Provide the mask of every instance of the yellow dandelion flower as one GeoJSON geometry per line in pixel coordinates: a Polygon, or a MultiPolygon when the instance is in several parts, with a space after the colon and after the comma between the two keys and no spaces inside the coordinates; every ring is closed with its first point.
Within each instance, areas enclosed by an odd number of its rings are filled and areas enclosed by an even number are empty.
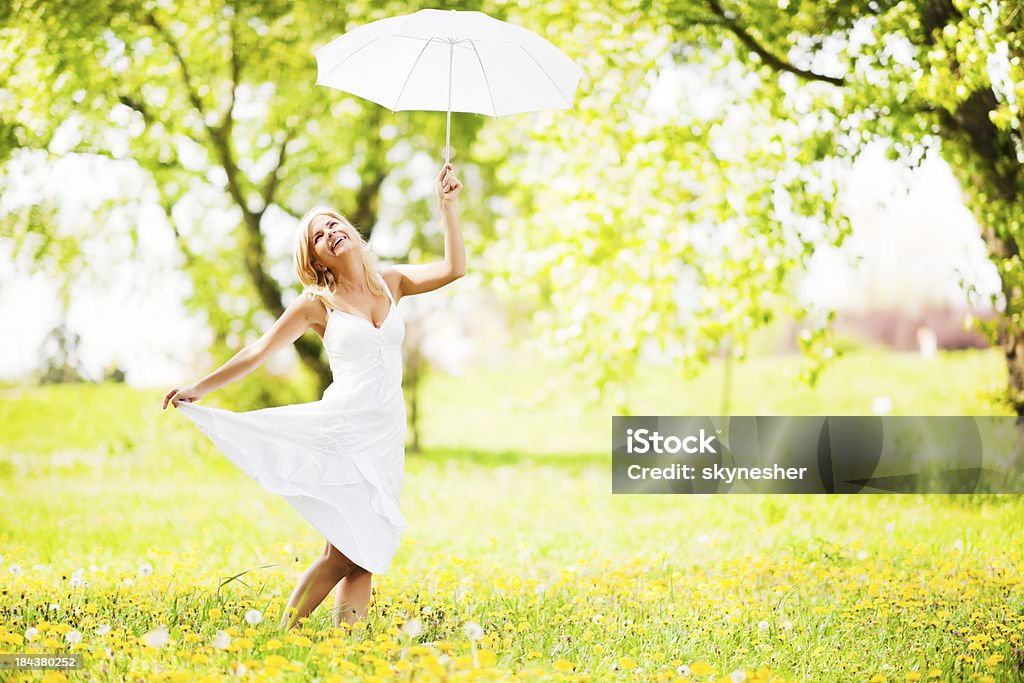
{"type": "Polygon", "coordinates": [[[908,672],[906,675],[905,680],[909,682],[913,682],[920,681],[922,677],[922,673],[914,671],[916,672],[908,672]]]}
{"type": "Polygon", "coordinates": [[[618,665],[621,669],[625,670],[629,670],[633,669],[637,667],[637,662],[629,657],[625,656],[618,659],[618,665]]]}
{"type": "Polygon", "coordinates": [[[692,675],[702,677],[710,674],[714,672],[715,668],[703,661],[696,661],[689,666],[692,675]]]}
{"type": "Polygon", "coordinates": [[[986,661],[986,665],[989,667],[996,667],[1001,662],[1005,659],[1004,655],[997,653],[990,656],[986,661]]]}
{"type": "Polygon", "coordinates": [[[300,634],[294,634],[294,633],[287,636],[285,640],[290,643],[303,647],[309,647],[312,643],[311,639],[307,637],[300,634]]]}
{"type": "Polygon", "coordinates": [[[572,671],[577,667],[574,663],[566,659],[560,659],[553,663],[554,669],[560,672],[567,673],[572,671]]]}
{"type": "Polygon", "coordinates": [[[870,683],[886,683],[887,679],[884,675],[880,674],[876,674],[870,679],[870,683]]]}
{"type": "Polygon", "coordinates": [[[497,661],[497,655],[493,651],[484,649],[477,652],[477,660],[480,667],[491,667],[495,665],[497,661]]]}
{"type": "Polygon", "coordinates": [[[929,679],[933,678],[937,678],[941,676],[942,674],[942,670],[937,668],[930,671],[929,670],[928,677],[929,679]]]}
{"type": "Polygon", "coordinates": [[[285,657],[275,654],[271,654],[264,658],[264,663],[269,667],[283,667],[288,665],[289,661],[285,657]]]}

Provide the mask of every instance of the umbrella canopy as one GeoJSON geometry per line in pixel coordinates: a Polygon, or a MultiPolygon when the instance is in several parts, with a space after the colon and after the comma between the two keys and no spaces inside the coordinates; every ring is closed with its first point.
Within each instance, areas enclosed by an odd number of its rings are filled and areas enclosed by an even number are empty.
{"type": "Polygon", "coordinates": [[[355,28],[315,52],[318,69],[317,83],[355,94],[394,111],[421,110],[449,112],[446,139],[446,164],[449,157],[450,112],[454,111],[498,116],[548,109],[572,109],[575,92],[583,70],[549,41],[523,27],[497,20],[481,12],[427,9],[412,14],[384,19],[355,28]]]}

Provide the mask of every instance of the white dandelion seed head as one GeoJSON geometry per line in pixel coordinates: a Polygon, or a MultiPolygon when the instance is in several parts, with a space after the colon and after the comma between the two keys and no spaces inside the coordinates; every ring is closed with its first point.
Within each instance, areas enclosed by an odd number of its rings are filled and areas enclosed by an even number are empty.
{"type": "Polygon", "coordinates": [[[415,638],[421,634],[423,630],[423,626],[419,619],[413,618],[408,620],[403,624],[402,629],[403,633],[404,633],[411,638],[415,638]]]}
{"type": "Polygon", "coordinates": [[[9,568],[9,573],[15,576],[20,575],[22,570],[19,564],[13,562],[9,568]]]}
{"type": "Polygon", "coordinates": [[[546,589],[546,585],[543,583],[541,583],[536,586],[535,590],[536,594],[540,595],[545,593],[546,589]]]}
{"type": "Polygon", "coordinates": [[[447,654],[443,654],[438,657],[438,663],[443,666],[447,665],[451,659],[447,654]]]}
{"type": "Polygon", "coordinates": [[[89,565],[89,571],[94,573],[95,572],[100,568],[94,563],[89,565]]]}
{"type": "Polygon", "coordinates": [[[744,683],[747,679],[745,671],[741,670],[736,670],[730,673],[730,679],[731,683],[744,683]]]}
{"type": "Polygon", "coordinates": [[[70,578],[69,582],[71,586],[76,588],[84,585],[84,581],[80,575],[74,575],[70,578]]]}
{"type": "Polygon", "coordinates": [[[857,557],[856,555],[858,561],[863,561],[867,559],[869,555],[869,554],[866,550],[862,550],[857,553],[857,557]]]}
{"type": "Polygon", "coordinates": [[[50,605],[49,606],[49,611],[56,611],[60,608],[60,604],[58,603],[54,603],[50,605]]]}
{"type": "Polygon", "coordinates": [[[478,623],[470,621],[464,624],[463,629],[466,635],[473,641],[478,640],[483,637],[483,629],[478,623]]]}
{"type": "Polygon", "coordinates": [[[66,633],[65,638],[67,642],[75,644],[82,642],[82,635],[78,629],[72,629],[66,633]]]}
{"type": "Polygon", "coordinates": [[[890,534],[892,534],[895,530],[896,526],[894,522],[890,522],[885,525],[885,531],[890,534]]]}
{"type": "Polygon", "coordinates": [[[98,635],[103,636],[110,632],[111,628],[110,623],[104,623],[97,626],[96,631],[98,635]]]}
{"type": "Polygon", "coordinates": [[[263,614],[259,610],[253,609],[249,609],[245,614],[245,619],[249,624],[254,625],[259,624],[263,619],[263,614]]]}
{"type": "Polygon", "coordinates": [[[142,641],[147,647],[160,648],[167,644],[170,635],[168,629],[163,625],[146,633],[141,638],[142,641]]]}
{"type": "Polygon", "coordinates": [[[24,636],[28,641],[32,641],[38,636],[39,632],[37,628],[33,627],[30,627],[25,630],[24,636]]]}
{"type": "Polygon", "coordinates": [[[786,621],[782,622],[781,627],[785,630],[789,631],[793,629],[794,627],[793,623],[789,620],[784,620],[786,621]]]}
{"type": "Polygon", "coordinates": [[[761,620],[758,625],[758,629],[761,631],[768,631],[771,625],[767,622],[769,621],[761,620]]]}
{"type": "Polygon", "coordinates": [[[685,677],[690,677],[690,669],[688,665],[684,664],[677,667],[677,671],[678,675],[685,677]]]}
{"type": "Polygon", "coordinates": [[[248,669],[244,663],[238,662],[236,666],[232,670],[233,676],[239,677],[244,676],[248,671],[248,669]]]}
{"type": "Polygon", "coordinates": [[[140,565],[138,569],[138,575],[144,578],[150,576],[153,572],[153,568],[149,563],[145,563],[140,565]]]}
{"type": "Polygon", "coordinates": [[[134,579],[131,577],[126,577],[122,580],[122,584],[126,586],[130,586],[134,584],[134,579]]]}
{"type": "Polygon", "coordinates": [[[433,608],[429,606],[425,606],[421,608],[421,613],[425,615],[429,615],[433,613],[433,608]]]}
{"type": "Polygon", "coordinates": [[[219,630],[211,642],[211,645],[215,648],[220,649],[224,649],[230,646],[231,638],[227,632],[223,630],[219,630]]]}
{"type": "Polygon", "coordinates": [[[881,395],[874,398],[872,402],[872,412],[877,415],[884,415],[891,412],[893,405],[892,399],[886,395],[881,395]]]}

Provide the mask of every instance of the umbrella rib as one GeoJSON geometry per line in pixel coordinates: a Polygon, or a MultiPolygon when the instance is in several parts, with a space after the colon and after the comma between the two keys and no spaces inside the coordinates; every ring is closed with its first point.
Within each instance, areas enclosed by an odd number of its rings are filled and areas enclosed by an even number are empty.
{"type": "Polygon", "coordinates": [[[570,109],[574,109],[574,108],[572,103],[561,90],[558,85],[546,70],[534,56],[521,45],[517,45],[521,50],[530,57],[530,58],[540,69],[567,103],[570,109]]]}
{"type": "MultiPolygon", "coordinates": [[[[362,50],[379,39],[379,36],[368,41],[350,54],[333,67],[322,77],[325,79],[330,75],[349,59],[362,50]]],[[[318,79],[318,83],[321,82],[322,79],[318,79]]]]}
{"type": "Polygon", "coordinates": [[[406,78],[392,108],[393,111],[397,109],[401,96],[403,95],[407,85],[422,55],[433,40],[435,38],[431,37],[424,45],[418,54],[416,59],[411,66],[406,78]]]}
{"type": "Polygon", "coordinates": [[[493,116],[497,119],[497,114],[492,92],[489,83],[485,68],[482,62],[482,59],[478,51],[474,42],[470,38],[469,42],[476,56],[481,69],[489,97],[492,106],[493,116]]]}

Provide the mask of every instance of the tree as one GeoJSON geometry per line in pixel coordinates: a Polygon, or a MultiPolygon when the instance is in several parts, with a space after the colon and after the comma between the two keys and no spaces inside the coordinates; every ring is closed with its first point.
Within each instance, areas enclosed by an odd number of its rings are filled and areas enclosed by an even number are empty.
{"type": "Polygon", "coordinates": [[[645,351],[659,354],[687,375],[696,372],[723,347],[743,359],[750,334],[782,312],[808,322],[801,343],[813,362],[802,373],[812,383],[831,356],[829,313],[807,309],[789,300],[790,283],[819,244],[840,244],[850,227],[835,207],[837,177],[821,156],[791,155],[793,148],[814,142],[831,123],[823,118],[808,125],[779,122],[773,101],[750,98],[751,80],[729,65],[735,60],[726,48],[681,48],[664,26],[664,17],[644,4],[621,2],[610,5],[545,5],[550,14],[540,19],[531,7],[531,21],[544,25],[550,37],[586,70],[573,112],[544,112],[529,122],[499,119],[477,142],[473,157],[501,157],[496,181],[516,207],[495,223],[496,235],[484,246],[485,268],[498,292],[518,306],[538,306],[536,347],[570,363],[588,385],[593,401],[610,395],[620,413],[629,411],[627,387],[645,351]],[[676,49],[691,62],[684,84],[707,96],[702,103],[696,94],[655,108],[651,103],[676,49]]]}
{"type": "Polygon", "coordinates": [[[725,0],[673,0],[648,6],[671,27],[676,42],[718,51],[733,45],[758,83],[749,100],[773,107],[779,121],[797,122],[809,116],[823,116],[833,123],[828,133],[808,140],[801,153],[813,158],[854,158],[872,139],[890,139],[892,155],[913,165],[921,161],[928,150],[937,149],[956,174],[1002,282],[1002,296],[992,302],[1001,307],[1001,317],[981,327],[1005,353],[1008,371],[1007,398],[1018,414],[1024,414],[1024,293],[1020,252],[1024,198],[1024,143],[1019,104],[1024,93],[1024,10],[1017,0],[984,3],[961,0],[863,0],[825,4],[803,0],[784,0],[776,4],[744,3],[725,0]]]}
{"type": "MultiPolygon", "coordinates": [[[[292,273],[286,255],[268,254],[266,234],[275,220],[294,219],[318,202],[340,207],[368,240],[377,224],[381,191],[387,184],[408,185],[402,166],[420,149],[436,150],[443,134],[444,117],[417,113],[393,114],[372,103],[317,86],[313,50],[356,25],[417,8],[406,3],[267,2],[135,0],[20,1],[0,13],[0,89],[0,163],[17,148],[48,148],[61,125],[77,125],[76,142],[64,153],[91,153],[135,163],[150,181],[193,283],[189,305],[205,313],[216,337],[215,352],[222,360],[237,349],[227,340],[257,333],[284,310],[294,282],[273,272],[292,273]],[[211,219],[196,221],[182,216],[180,208],[191,202],[204,206],[211,219]]],[[[309,335],[296,342],[297,353],[324,388],[332,378],[319,341],[309,335]]],[[[49,239],[47,226],[28,212],[3,222],[4,234],[25,245],[31,234],[49,239]]],[[[452,146],[465,147],[480,127],[481,119],[455,116],[452,146]]],[[[97,213],[83,228],[102,232],[104,216],[97,213]]]]}
{"type": "Polygon", "coordinates": [[[41,384],[76,383],[85,381],[85,377],[81,372],[81,363],[78,353],[78,347],[80,340],[80,336],[67,328],[65,324],[61,323],[52,329],[44,341],[40,351],[41,355],[41,372],[39,380],[41,384]]]}

